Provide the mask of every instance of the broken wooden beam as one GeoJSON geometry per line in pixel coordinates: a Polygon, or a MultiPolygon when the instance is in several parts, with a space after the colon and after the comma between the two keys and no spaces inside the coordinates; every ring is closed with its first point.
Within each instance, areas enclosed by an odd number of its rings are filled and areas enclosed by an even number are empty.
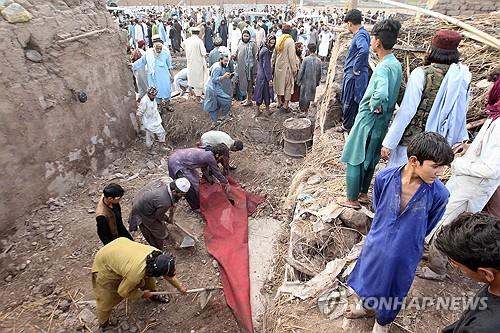
{"type": "Polygon", "coordinates": [[[375,0],[375,1],[414,11],[418,13],[422,13],[442,20],[446,21],[463,29],[470,33],[466,35],[470,38],[497,49],[500,50],[500,40],[470,25],[453,17],[449,16],[427,9],[421,8],[416,6],[405,4],[396,1],[388,0],[375,0]]]}
{"type": "Polygon", "coordinates": [[[109,30],[105,28],[105,29],[96,30],[89,32],[88,32],[74,36],[64,39],[58,41],[58,42],[63,43],[70,42],[86,38],[108,31],[109,30]]]}
{"type": "Polygon", "coordinates": [[[405,51],[412,52],[423,53],[427,52],[427,49],[425,48],[421,48],[412,46],[402,45],[396,44],[392,49],[405,51]]]}

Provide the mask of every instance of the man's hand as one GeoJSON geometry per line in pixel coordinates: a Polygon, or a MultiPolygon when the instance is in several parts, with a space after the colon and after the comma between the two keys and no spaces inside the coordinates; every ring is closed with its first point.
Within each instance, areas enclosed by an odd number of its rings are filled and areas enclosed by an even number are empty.
{"type": "Polygon", "coordinates": [[[224,79],[229,79],[231,77],[231,73],[229,72],[227,72],[223,74],[222,77],[224,79]]]}
{"type": "Polygon", "coordinates": [[[154,295],[152,295],[150,290],[144,290],[143,292],[143,296],[141,296],[145,299],[149,299],[149,298],[154,295]]]}
{"type": "Polygon", "coordinates": [[[230,188],[230,184],[228,183],[227,183],[223,185],[225,192],[229,192],[231,187],[230,188]]]}
{"type": "Polygon", "coordinates": [[[391,150],[385,147],[382,147],[381,150],[381,156],[384,161],[388,161],[391,153],[391,150]]]}
{"type": "Polygon", "coordinates": [[[455,158],[460,157],[461,157],[465,154],[468,149],[470,145],[471,144],[461,143],[452,147],[453,153],[454,151],[455,158]]]}
{"type": "Polygon", "coordinates": [[[178,289],[178,290],[182,295],[186,295],[187,293],[187,289],[182,286],[181,285],[178,289]]]}

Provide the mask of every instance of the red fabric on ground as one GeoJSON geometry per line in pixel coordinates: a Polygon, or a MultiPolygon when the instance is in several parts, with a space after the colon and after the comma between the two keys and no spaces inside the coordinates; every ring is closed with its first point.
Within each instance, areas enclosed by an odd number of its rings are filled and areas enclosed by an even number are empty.
{"type": "Polygon", "coordinates": [[[205,233],[205,240],[208,252],[217,260],[220,266],[222,284],[227,304],[232,310],[243,332],[253,332],[252,315],[250,301],[250,290],[248,244],[248,216],[254,212],[258,204],[262,202],[264,198],[245,192],[238,183],[228,177],[231,187],[230,193],[226,193],[220,183],[209,184],[206,180],[200,180],[200,211],[206,222],[205,233]]]}

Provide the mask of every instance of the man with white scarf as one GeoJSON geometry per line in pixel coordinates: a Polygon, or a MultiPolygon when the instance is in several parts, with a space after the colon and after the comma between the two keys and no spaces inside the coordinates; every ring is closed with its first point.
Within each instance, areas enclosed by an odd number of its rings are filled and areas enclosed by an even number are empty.
{"type": "Polygon", "coordinates": [[[146,50],[145,56],[134,62],[131,68],[135,71],[145,66],[148,80],[148,87],[155,87],[157,90],[156,102],[161,106],[162,110],[166,110],[171,112],[174,110],[168,104],[171,97],[171,82],[173,79],[172,66],[170,53],[166,47],[163,47],[163,43],[159,35],[153,35],[153,47],[146,50]]]}
{"type": "Polygon", "coordinates": [[[458,46],[462,38],[458,32],[451,30],[439,30],[432,39],[430,51],[426,57],[425,66],[415,68],[409,77],[404,97],[400,107],[382,143],[381,156],[384,160],[388,160],[388,167],[401,166],[407,162],[407,145],[411,138],[424,131],[437,133],[445,137],[452,147],[468,139],[468,135],[466,127],[466,117],[470,96],[469,88],[471,79],[471,75],[467,66],[459,62],[460,55],[458,51],[458,46]]]}

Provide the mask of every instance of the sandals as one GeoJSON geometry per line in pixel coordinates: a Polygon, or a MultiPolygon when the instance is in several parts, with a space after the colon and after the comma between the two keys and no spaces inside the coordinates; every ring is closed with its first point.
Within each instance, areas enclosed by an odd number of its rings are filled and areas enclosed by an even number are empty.
{"type": "Polygon", "coordinates": [[[346,200],[342,200],[342,201],[337,202],[337,204],[343,207],[345,207],[357,210],[361,209],[361,205],[356,205],[348,203],[346,200]]]}
{"type": "Polygon", "coordinates": [[[154,302],[165,304],[170,302],[170,300],[168,296],[166,295],[154,295],[150,297],[150,300],[154,302]]]}
{"type": "Polygon", "coordinates": [[[242,106],[245,107],[251,106],[254,104],[250,101],[244,101],[246,102],[242,103],[242,106]]]}

